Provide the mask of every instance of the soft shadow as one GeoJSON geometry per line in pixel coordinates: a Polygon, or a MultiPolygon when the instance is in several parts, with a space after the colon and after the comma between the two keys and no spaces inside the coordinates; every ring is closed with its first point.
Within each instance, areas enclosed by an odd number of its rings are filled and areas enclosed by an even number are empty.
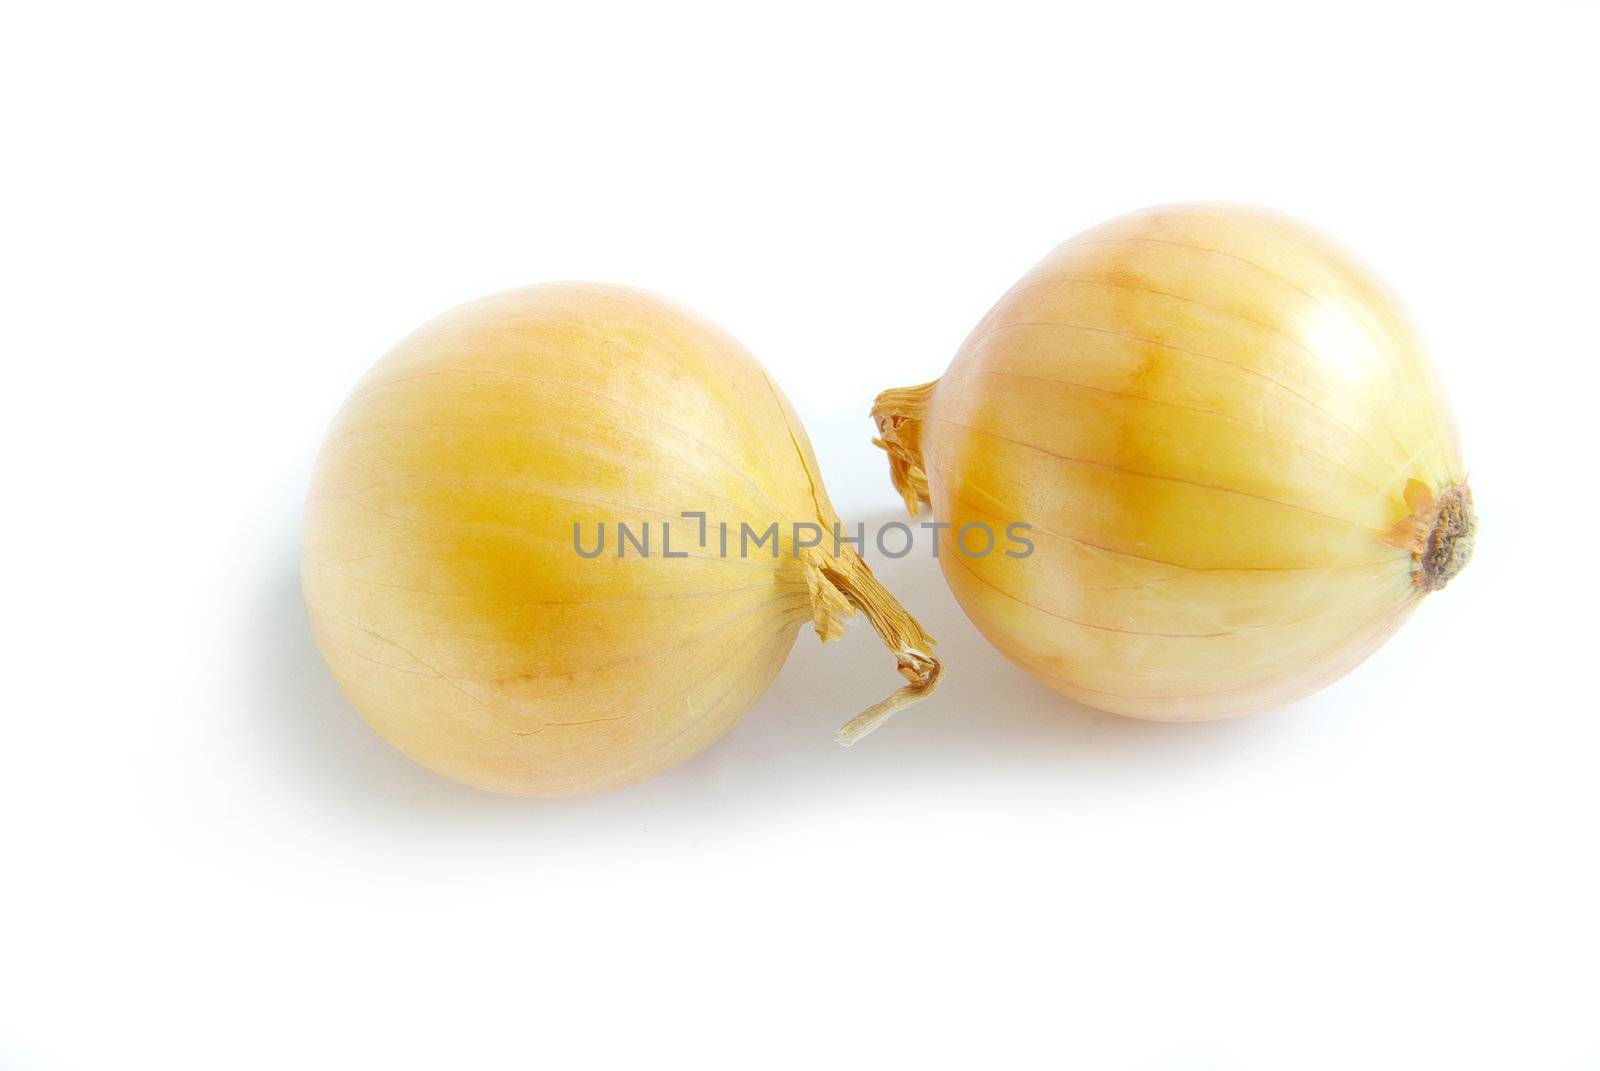
{"type": "Polygon", "coordinates": [[[300,584],[297,555],[291,551],[278,556],[268,576],[255,613],[248,616],[250,632],[242,647],[252,665],[254,686],[247,694],[252,720],[270,751],[280,757],[283,774],[327,801],[391,813],[396,809],[446,810],[480,805],[485,795],[436,776],[410,761],[371,730],[342,694],[313,641],[300,584]]]}
{"type": "MultiPolygon", "coordinates": [[[[818,743],[826,731],[898,684],[893,659],[859,618],[841,643],[823,645],[804,632],[777,682],[730,738],[768,771],[804,765],[796,774],[813,791],[824,782],[840,792],[910,780],[956,782],[1032,779],[1073,783],[1114,778],[1168,777],[1187,765],[1212,763],[1233,748],[1283,732],[1283,720],[1269,716],[1207,723],[1169,724],[1139,721],[1094,710],[1052,691],[1000,654],[972,625],[950,592],[928,546],[919,543],[911,556],[895,560],[867,554],[874,572],[938,641],[936,651],[946,669],[935,695],[906,710],[868,739],[841,753],[837,745],[818,743]]],[[[905,515],[887,511],[865,518],[869,530],[905,515]]]]}
{"type": "MultiPolygon", "coordinates": [[[[880,800],[902,788],[929,783],[979,791],[987,783],[1031,781],[1071,786],[1108,780],[1168,782],[1173,776],[1286,731],[1286,714],[1185,726],[1140,722],[1091,710],[1047,689],[1000,655],[965,618],[924,545],[899,561],[868,555],[875,572],[936,638],[946,671],[938,691],[850,750],[834,743],[834,728],[899,685],[892,657],[858,616],[841,642],[822,645],[807,626],[774,686],[727,737],[698,757],[641,785],[585,799],[544,801],[497,797],[449,781],[415,765],[379,738],[340,693],[310,636],[292,543],[275,557],[243,641],[249,668],[248,721],[282,777],[341,815],[364,824],[403,828],[419,823],[560,824],[574,837],[665,824],[767,823],[780,811],[808,806],[821,795],[847,801],[880,800]]],[[[871,527],[900,517],[888,511],[865,519],[871,527]]]]}

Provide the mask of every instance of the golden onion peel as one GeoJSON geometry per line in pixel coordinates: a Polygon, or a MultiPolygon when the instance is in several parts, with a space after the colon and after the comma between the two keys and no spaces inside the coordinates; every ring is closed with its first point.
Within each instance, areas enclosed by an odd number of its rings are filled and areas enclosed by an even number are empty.
{"type": "Polygon", "coordinates": [[[728,730],[772,682],[804,621],[826,641],[840,635],[842,618],[860,609],[896,654],[907,685],[845,727],[849,740],[932,689],[939,671],[929,638],[878,583],[852,546],[794,531],[798,521],[832,532],[836,522],[804,430],[763,368],[730,335],[656,296],[612,285],[535,286],[498,294],[445,313],[403,340],[365,377],[339,413],[316,462],[303,525],[301,576],[316,641],[344,691],[378,732],[422,765],[471,785],[508,794],[551,796],[588,792],[636,781],[701,751],[728,730]],[[763,534],[776,521],[781,553],[724,551],[717,534],[723,523],[763,534]],[[619,539],[595,558],[581,555],[600,528],[655,529],[653,555],[619,539]]]}
{"type": "Polygon", "coordinates": [[[1026,558],[940,554],[945,579],[970,618],[1001,651],[1061,693],[1096,707],[1143,719],[1182,720],[1224,717],[1290,702],[1334,681],[1374,651],[1430,592],[1444,586],[1470,558],[1474,518],[1452,418],[1413,330],[1382,283],[1340,247],[1293,219],[1245,206],[1181,205],[1136,212],[1078,236],[1053,251],[1001,299],[965,341],[945,375],[934,383],[880,394],[873,411],[894,483],[913,513],[928,502],[947,543],[971,522],[1032,524],[1035,552],[1026,558]]]}

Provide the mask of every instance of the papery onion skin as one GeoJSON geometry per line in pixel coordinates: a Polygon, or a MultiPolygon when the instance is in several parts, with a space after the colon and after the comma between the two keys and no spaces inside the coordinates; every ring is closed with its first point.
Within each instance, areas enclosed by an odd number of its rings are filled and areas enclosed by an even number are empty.
{"type": "Polygon", "coordinates": [[[1088,705],[1137,718],[1198,721],[1275,707],[1308,695],[1351,670],[1390,636],[1428,592],[1444,586],[1470,558],[1475,520],[1451,413],[1413,330],[1383,283],[1334,242],[1288,216],[1250,207],[1199,204],[1157,207],[1116,219],[1060,245],[1004,296],[966,340],[944,377],[932,384],[884,392],[873,409],[894,481],[912,512],[928,501],[948,543],[965,523],[1029,522],[1037,549],[1030,557],[939,555],[945,578],[965,611],[997,648],[1053,688],[1088,705]]]}
{"type": "Polygon", "coordinates": [[[422,765],[482,789],[515,795],[558,796],[597,791],[637,781],[697,753],[725,733],[771,684],[805,621],[827,640],[840,634],[839,618],[864,605],[874,626],[893,640],[909,683],[873,717],[930,691],[938,672],[926,634],[889,598],[849,547],[835,557],[830,544],[795,556],[791,522],[836,522],[800,422],[761,366],[731,336],[676,305],[642,291],[602,284],[562,284],[507,291],[445,313],[400,342],[360,383],[334,422],[315,467],[301,536],[303,584],[316,641],[344,691],[378,732],[422,765]],[[762,531],[778,521],[785,541],[780,554],[722,555],[715,534],[718,521],[762,531]],[[615,524],[654,527],[654,555],[616,556],[615,524]],[[602,522],[614,540],[596,559],[581,558],[573,546],[575,523],[590,547],[602,522]],[[713,527],[706,548],[684,511],[704,511],[713,527]],[[661,522],[672,524],[673,557],[661,555],[661,522]]]}

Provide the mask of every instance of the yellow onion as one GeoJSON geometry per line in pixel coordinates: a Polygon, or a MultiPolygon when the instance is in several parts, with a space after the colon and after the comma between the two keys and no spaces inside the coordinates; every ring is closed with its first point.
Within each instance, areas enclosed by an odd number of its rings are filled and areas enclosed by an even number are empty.
{"type": "Polygon", "coordinates": [[[454,309],[415,331],[374,366],[339,412],[316,463],[303,526],[301,575],[317,643],[344,691],[378,732],[418,762],[462,782],[503,793],[546,796],[582,793],[636,781],[701,751],[728,730],[770,685],[805,621],[826,641],[840,635],[842,619],[860,608],[896,655],[907,684],[846,727],[853,738],[932,689],[939,671],[929,638],[877,582],[852,545],[833,539],[837,523],[805,432],[766,372],[731,336],[662,298],[618,286],[575,284],[515,289],[454,309]],[[741,554],[742,524],[760,538],[776,523],[775,541],[741,554]],[[601,524],[615,537],[598,556],[584,556],[601,544],[601,524]]]}
{"type": "Polygon", "coordinates": [[[941,529],[941,570],[963,609],[999,650],[1055,689],[1086,704],[1134,717],[1178,721],[1223,717],[1292,702],[1337,679],[1381,645],[1429,592],[1442,588],[1470,558],[1474,518],[1452,418],[1413,330],[1382,283],[1341,248],[1296,220],[1262,210],[1226,205],[1181,205],[1144,210],[1109,222],[1059,246],[1008,292],[971,333],[941,380],[880,395],[873,411],[895,484],[912,512],[928,502],[941,529]],[[1030,523],[1034,552],[1026,556],[954,553],[963,525],[1030,523]]]}

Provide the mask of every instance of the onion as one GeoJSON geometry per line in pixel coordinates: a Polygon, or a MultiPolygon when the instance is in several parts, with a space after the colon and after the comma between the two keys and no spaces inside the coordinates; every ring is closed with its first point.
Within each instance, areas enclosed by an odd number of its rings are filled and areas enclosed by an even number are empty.
{"type": "Polygon", "coordinates": [[[337,417],[315,466],[303,527],[302,580],[317,643],[346,694],[381,735],[426,767],[474,786],[510,794],[549,796],[588,792],[636,781],[693,755],[724,734],[769,686],[806,620],[828,641],[859,608],[894,652],[907,685],[845,727],[852,740],[933,688],[940,670],[927,635],[879,584],[851,544],[835,545],[835,517],[803,428],[762,367],[732,337],[661,298],[618,286],[539,286],[501,293],[447,312],[403,340],[365,377],[337,417]],[[773,541],[741,554],[741,525],[760,538],[777,526],[773,541]]]}
{"type": "Polygon", "coordinates": [[[1281,705],[1335,681],[1383,643],[1428,593],[1446,585],[1471,557],[1474,516],[1452,418],[1413,331],[1380,281],[1331,241],[1290,218],[1244,206],[1186,205],[1148,209],[1113,221],[1059,246],[1006,294],[969,336],[944,376],[934,383],[880,394],[873,411],[895,484],[912,513],[928,502],[948,544],[970,523],[1031,523],[1031,556],[940,554],[945,579],[969,617],[1000,650],[1051,687],[1086,704],[1133,717],[1166,720],[1218,718],[1281,705]]]}

